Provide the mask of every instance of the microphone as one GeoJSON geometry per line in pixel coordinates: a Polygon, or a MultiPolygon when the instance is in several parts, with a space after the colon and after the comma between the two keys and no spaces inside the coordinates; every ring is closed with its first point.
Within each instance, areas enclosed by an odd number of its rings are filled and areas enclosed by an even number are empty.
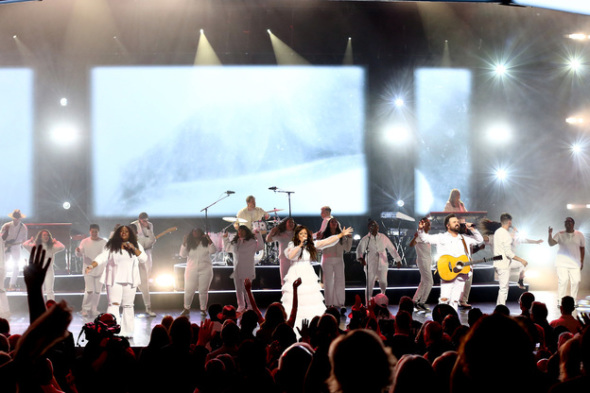
{"type": "Polygon", "coordinates": [[[235,191],[228,191],[230,190],[226,191],[226,194],[230,195],[231,194],[235,194],[235,191]]]}
{"type": "Polygon", "coordinates": [[[267,189],[275,191],[279,188],[275,186],[274,187],[270,187],[267,189]]]}

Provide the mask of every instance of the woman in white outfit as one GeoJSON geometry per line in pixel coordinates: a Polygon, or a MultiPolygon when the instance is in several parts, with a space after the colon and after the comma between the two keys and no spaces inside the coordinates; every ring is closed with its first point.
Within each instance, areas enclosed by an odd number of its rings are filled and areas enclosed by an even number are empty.
{"type": "Polygon", "coordinates": [[[184,281],[184,308],[181,316],[189,316],[192,302],[194,297],[195,291],[199,291],[199,300],[201,313],[203,320],[206,316],[208,301],[208,293],[213,277],[213,270],[211,258],[211,254],[215,253],[217,250],[209,236],[201,229],[195,227],[190,234],[186,235],[180,249],[180,256],[187,259],[184,281]]]}
{"type": "Polygon", "coordinates": [[[296,227],[292,241],[285,251],[285,255],[292,261],[290,268],[286,276],[282,289],[282,296],[281,301],[285,309],[287,315],[290,315],[293,298],[293,282],[301,277],[302,283],[298,289],[298,311],[295,326],[300,328],[302,319],[311,319],[318,315],[322,315],[326,308],[324,304],[318,277],[315,272],[311,264],[312,261],[317,261],[317,250],[323,249],[334,245],[342,238],[349,235],[353,232],[352,228],[343,228],[340,233],[321,240],[313,241],[312,232],[306,227],[300,225],[296,227]]]}
{"type": "Polygon", "coordinates": [[[251,281],[255,279],[255,263],[254,259],[255,253],[263,249],[264,243],[260,233],[256,230],[254,234],[246,225],[239,226],[237,235],[230,241],[228,237],[228,232],[224,233],[223,241],[225,251],[233,253],[234,263],[234,268],[233,277],[236,290],[237,302],[237,312],[242,314],[247,308],[251,310],[251,305],[246,292],[244,284],[244,280],[248,277],[251,281]]]}
{"type": "MultiPolygon", "coordinates": [[[[352,246],[352,236],[345,236],[332,246],[324,248],[322,252],[322,262],[321,262],[323,274],[325,303],[328,306],[334,306],[340,309],[344,308],[345,304],[345,272],[343,254],[350,251],[352,246]]],[[[336,218],[331,218],[328,223],[326,229],[321,235],[321,239],[326,239],[333,235],[338,235],[342,231],[339,223],[336,218]]]]}
{"type": "Polygon", "coordinates": [[[40,230],[35,238],[31,237],[30,239],[23,243],[23,246],[30,252],[34,246],[41,246],[46,252],[46,257],[47,259],[51,258],[51,264],[47,271],[44,283],[44,290],[47,300],[55,300],[54,283],[55,279],[54,264],[54,256],[65,249],[64,245],[56,239],[54,239],[48,230],[40,230]]]}
{"type": "Polygon", "coordinates": [[[106,312],[116,316],[120,322],[121,328],[120,335],[124,337],[133,337],[134,329],[134,304],[137,288],[140,283],[139,264],[147,262],[147,256],[142,246],[138,244],[137,239],[132,229],[128,226],[119,226],[105,246],[105,250],[85,269],[88,275],[95,267],[107,264],[101,280],[105,283],[107,288],[108,307],[106,312]],[[123,308],[122,317],[120,311],[121,306],[123,308]]]}
{"type": "Polygon", "coordinates": [[[279,245],[279,256],[280,268],[281,284],[284,284],[284,279],[289,269],[291,262],[284,253],[285,250],[292,239],[296,225],[293,218],[289,217],[276,227],[274,227],[266,237],[267,242],[277,241],[279,245]]]}

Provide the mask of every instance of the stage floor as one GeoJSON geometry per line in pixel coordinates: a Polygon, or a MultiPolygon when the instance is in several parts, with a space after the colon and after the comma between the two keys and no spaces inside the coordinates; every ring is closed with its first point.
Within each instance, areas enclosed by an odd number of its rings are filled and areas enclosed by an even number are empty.
{"type": "MultiPolygon", "coordinates": [[[[158,324],[164,316],[169,315],[175,317],[179,316],[182,310],[168,308],[166,309],[156,309],[152,310],[158,315],[155,317],[148,317],[141,311],[136,311],[135,324],[135,332],[134,337],[130,340],[131,346],[145,346],[148,344],[151,331],[154,325],[158,324]]],[[[548,319],[550,321],[559,317],[560,313],[557,307],[557,300],[556,293],[551,291],[533,291],[537,301],[541,301],[547,305],[549,314],[548,319]]],[[[26,330],[29,325],[28,311],[24,310],[22,311],[14,310],[9,318],[12,334],[21,334],[26,330]]],[[[73,311],[73,319],[70,325],[69,330],[73,333],[76,340],[84,324],[92,320],[84,318],[80,315],[79,310],[73,311]]],[[[480,308],[482,312],[487,314],[492,313],[495,307],[495,303],[489,302],[471,302],[472,306],[480,308]]],[[[414,313],[413,318],[421,322],[432,319],[430,313],[414,313]]],[[[518,303],[513,301],[506,304],[510,308],[511,315],[515,316],[520,314],[518,303]]],[[[198,310],[193,309],[190,316],[191,321],[195,323],[201,323],[201,316],[198,310]]],[[[459,313],[462,324],[467,325],[467,311],[460,311],[459,313]]],[[[398,305],[390,305],[389,308],[394,316],[398,309],[398,305]]],[[[347,323],[346,317],[342,317],[340,323],[343,330],[347,323]]],[[[580,292],[580,299],[582,299],[590,294],[589,292],[580,292]]],[[[590,312],[589,308],[580,308],[580,311],[590,312]]],[[[435,304],[429,304],[431,310],[435,304]]],[[[266,309],[262,309],[263,314],[266,309]]],[[[81,342],[82,347],[85,343],[81,342]]],[[[348,308],[350,312],[350,304],[348,308]]]]}

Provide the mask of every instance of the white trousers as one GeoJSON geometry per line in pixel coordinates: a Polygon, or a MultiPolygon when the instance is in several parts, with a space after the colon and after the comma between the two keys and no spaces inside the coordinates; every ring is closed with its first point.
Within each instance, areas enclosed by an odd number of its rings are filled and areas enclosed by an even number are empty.
{"type": "Polygon", "coordinates": [[[12,273],[10,281],[10,287],[15,287],[17,280],[19,272],[19,265],[21,258],[21,247],[22,246],[19,245],[10,247],[10,251],[6,252],[5,257],[5,264],[10,260],[12,261],[12,273]]]}
{"type": "Polygon", "coordinates": [[[322,266],[324,285],[324,290],[325,304],[328,306],[335,306],[339,308],[344,307],[345,303],[345,274],[344,261],[340,256],[336,258],[322,258],[322,266]]]}
{"type": "Polygon", "coordinates": [[[113,314],[116,318],[121,327],[121,336],[132,337],[134,332],[134,303],[137,287],[133,287],[129,284],[123,284],[115,283],[112,286],[107,284],[107,289],[108,305],[107,312],[113,314]],[[119,312],[122,306],[122,314],[119,312]]]}
{"type": "Polygon", "coordinates": [[[458,306],[465,287],[465,283],[468,279],[467,275],[459,274],[455,279],[451,281],[447,281],[441,280],[441,287],[440,294],[439,303],[444,303],[450,305],[458,311],[458,306]]]}
{"type": "Polygon", "coordinates": [[[419,285],[417,289],[413,298],[414,303],[426,303],[430,294],[434,282],[431,267],[431,261],[421,261],[417,258],[416,262],[421,276],[419,285]]]}
{"type": "Polygon", "coordinates": [[[88,313],[98,314],[97,310],[103,285],[100,281],[100,277],[84,274],[85,287],[85,291],[82,304],[82,310],[88,313]]]}
{"type": "Polygon", "coordinates": [[[386,268],[379,270],[377,264],[369,265],[365,266],[365,271],[367,275],[367,281],[369,285],[365,290],[366,294],[365,298],[367,303],[372,296],[373,290],[376,282],[378,279],[381,293],[384,294],[386,293],[387,283],[387,274],[388,270],[386,268]]]}
{"type": "Polygon", "coordinates": [[[190,310],[192,302],[194,297],[195,291],[199,291],[199,302],[201,311],[207,311],[208,301],[208,293],[213,277],[213,268],[208,266],[207,269],[188,269],[185,271],[184,292],[184,309],[190,310]]]}
{"type": "Polygon", "coordinates": [[[557,271],[558,285],[557,295],[559,304],[560,304],[563,297],[567,295],[567,286],[569,281],[570,287],[570,296],[574,298],[575,302],[577,299],[578,291],[581,280],[581,272],[580,268],[575,268],[557,267],[556,270],[557,271]]]}
{"type": "Polygon", "coordinates": [[[141,282],[138,287],[141,292],[144,303],[146,309],[151,309],[151,299],[149,289],[149,279],[151,275],[152,265],[152,248],[145,251],[147,258],[147,262],[138,264],[140,278],[141,282]]]}
{"type": "Polygon", "coordinates": [[[524,278],[525,268],[523,264],[518,261],[512,260],[509,266],[509,268],[505,269],[495,268],[498,279],[499,284],[499,288],[497,300],[497,305],[505,305],[509,291],[509,282],[510,274],[512,270],[518,270],[519,276],[519,280],[524,278]]]}
{"type": "Polygon", "coordinates": [[[55,276],[53,260],[52,260],[50,265],[47,271],[46,276],[44,282],[44,291],[47,300],[55,300],[55,296],[54,287],[55,276]]]}
{"type": "Polygon", "coordinates": [[[234,275],[234,284],[236,289],[237,305],[237,311],[242,312],[246,309],[250,309],[252,308],[245,289],[244,281],[246,277],[237,277],[237,275],[234,275]]]}

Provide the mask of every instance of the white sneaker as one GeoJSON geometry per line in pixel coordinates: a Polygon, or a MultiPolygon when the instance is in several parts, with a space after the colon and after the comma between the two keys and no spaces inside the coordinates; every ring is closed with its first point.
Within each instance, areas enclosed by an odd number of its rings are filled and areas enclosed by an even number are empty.
{"type": "Polygon", "coordinates": [[[156,317],[156,313],[152,312],[150,308],[146,308],[145,313],[147,316],[152,317],[156,317]]]}

